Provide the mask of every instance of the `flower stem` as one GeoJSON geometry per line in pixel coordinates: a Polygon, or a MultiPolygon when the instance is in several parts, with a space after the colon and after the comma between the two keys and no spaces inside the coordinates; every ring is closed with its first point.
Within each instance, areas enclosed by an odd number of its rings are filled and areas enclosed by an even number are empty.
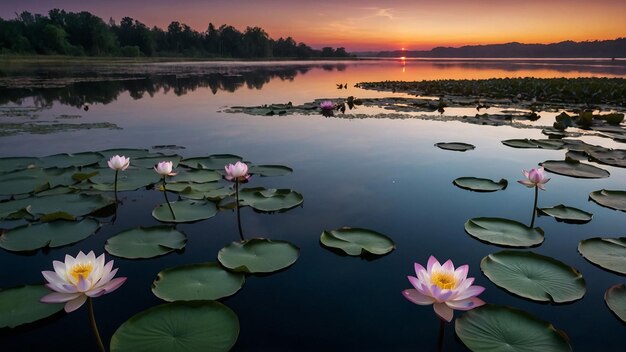
{"type": "Polygon", "coordinates": [[[245,240],[243,234],[240,217],[240,213],[239,194],[239,183],[238,178],[235,182],[236,198],[236,206],[237,220],[238,228],[241,240],[243,241],[245,240]]]}
{"type": "Polygon", "coordinates": [[[94,314],[92,298],[88,297],[87,299],[89,315],[90,320],[93,333],[96,339],[99,349],[101,352],[105,352],[106,351],[100,336],[96,322],[94,314]]]}
{"type": "Polygon", "coordinates": [[[117,209],[118,202],[117,189],[118,176],[119,170],[116,170],[115,172],[114,189],[115,200],[116,208],[117,209]]]}
{"type": "Polygon", "coordinates": [[[534,201],[532,217],[530,227],[531,229],[532,227],[533,229],[537,211],[538,193],[538,187],[535,186],[534,188],[535,192],[534,197],[534,201]]]}
{"type": "Polygon", "coordinates": [[[440,323],[438,337],[437,352],[443,352],[443,347],[445,331],[445,326],[446,322],[442,319],[438,319],[440,320],[440,323]]]}
{"type": "Polygon", "coordinates": [[[176,221],[176,217],[173,210],[168,198],[167,193],[166,186],[166,182],[165,177],[164,175],[162,180],[163,182],[163,190],[166,202],[168,206],[170,211],[174,221],[175,219],[176,221]]]}

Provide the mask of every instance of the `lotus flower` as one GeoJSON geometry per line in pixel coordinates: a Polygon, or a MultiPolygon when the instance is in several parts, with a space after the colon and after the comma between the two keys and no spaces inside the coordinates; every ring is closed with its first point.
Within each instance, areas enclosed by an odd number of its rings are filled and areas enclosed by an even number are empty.
{"type": "Polygon", "coordinates": [[[130,158],[126,158],[125,156],[114,155],[108,162],[108,166],[112,169],[116,171],[122,170],[126,170],[128,167],[130,163],[130,158]]]}
{"type": "Polygon", "coordinates": [[[170,161],[163,161],[154,166],[154,170],[160,175],[163,177],[168,176],[174,176],[178,173],[172,171],[173,167],[173,163],[170,161]]]}
{"type": "Polygon", "coordinates": [[[320,108],[323,110],[332,110],[335,108],[335,104],[331,101],[329,101],[328,100],[320,103],[320,108]]]}
{"type": "Polygon", "coordinates": [[[414,264],[417,277],[408,276],[408,279],[415,289],[408,289],[403,291],[403,296],[413,303],[420,305],[428,305],[433,304],[434,312],[442,319],[449,322],[453,319],[453,310],[469,310],[483,305],[486,303],[477,297],[475,297],[484,291],[484,287],[478,286],[471,286],[475,278],[467,278],[468,269],[468,265],[463,265],[455,270],[454,266],[451,260],[446,261],[442,266],[433,255],[429,257],[426,270],[422,265],[416,263],[414,264]]]}
{"type": "Polygon", "coordinates": [[[523,170],[523,174],[528,179],[524,180],[519,180],[518,182],[530,188],[534,187],[538,187],[540,189],[545,190],[544,184],[548,182],[551,179],[546,177],[545,178],[544,169],[545,168],[541,167],[536,169],[532,169],[529,171],[523,170]]]}
{"type": "Polygon", "coordinates": [[[244,163],[238,161],[234,164],[229,164],[225,166],[225,170],[226,174],[225,178],[230,181],[235,181],[244,182],[248,180],[250,176],[248,173],[248,166],[244,163]]]}
{"type": "Polygon", "coordinates": [[[86,301],[88,297],[97,297],[112,292],[118,288],[126,281],[127,277],[113,278],[117,272],[117,268],[112,270],[113,260],[105,264],[104,253],[97,258],[92,250],[86,255],[81,251],[75,258],[69,255],[65,255],[65,262],[53,261],[54,271],[42,271],[43,276],[49,282],[45,285],[55,292],[49,294],[41,298],[41,302],[48,303],[61,303],[66,302],[64,309],[69,313],[81,307],[86,301]]]}

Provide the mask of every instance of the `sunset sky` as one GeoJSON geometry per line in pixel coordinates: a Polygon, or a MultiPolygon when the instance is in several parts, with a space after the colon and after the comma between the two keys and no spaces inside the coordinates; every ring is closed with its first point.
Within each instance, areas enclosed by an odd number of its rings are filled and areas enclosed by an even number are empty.
{"type": "Polygon", "coordinates": [[[476,0],[472,1],[450,0],[377,0],[318,0],[314,1],[282,0],[101,0],[0,0],[0,18],[9,19],[23,11],[46,14],[52,7],[74,12],[88,11],[106,20],[111,17],[118,22],[124,16],[132,17],[151,27],[155,25],[164,28],[173,20],[185,23],[199,31],[205,31],[210,21],[215,25],[230,24],[243,31],[246,26],[261,26],[273,38],[290,36],[317,48],[324,46],[344,47],[349,51],[376,50],[395,50],[403,47],[409,50],[423,50],[438,46],[454,46],[508,42],[543,43],[571,40],[575,41],[613,39],[626,36],[626,0],[555,0],[551,1],[539,0],[512,1],[506,0],[476,0]]]}

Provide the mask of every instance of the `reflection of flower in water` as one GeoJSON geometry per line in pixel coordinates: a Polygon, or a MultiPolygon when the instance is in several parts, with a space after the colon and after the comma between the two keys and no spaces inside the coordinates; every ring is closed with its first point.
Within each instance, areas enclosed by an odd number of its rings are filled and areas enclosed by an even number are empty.
{"type": "Polygon", "coordinates": [[[321,109],[322,115],[326,117],[333,116],[333,113],[335,108],[335,104],[331,101],[329,101],[327,100],[320,103],[320,107],[321,109]]]}
{"type": "Polygon", "coordinates": [[[468,270],[468,265],[463,265],[455,270],[454,266],[451,260],[446,261],[442,266],[433,255],[429,257],[426,270],[421,264],[414,263],[417,277],[409,276],[408,279],[415,288],[405,290],[401,293],[410,301],[419,305],[428,305],[432,304],[436,314],[442,319],[449,322],[453,317],[453,310],[469,310],[484,305],[485,302],[476,297],[484,291],[484,287],[478,286],[471,286],[475,278],[467,278],[468,270]]]}

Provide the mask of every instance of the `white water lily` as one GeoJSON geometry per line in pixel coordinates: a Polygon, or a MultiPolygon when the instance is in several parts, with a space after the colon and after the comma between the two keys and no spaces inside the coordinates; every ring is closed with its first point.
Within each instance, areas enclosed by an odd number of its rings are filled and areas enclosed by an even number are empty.
{"type": "Polygon", "coordinates": [[[130,162],[130,158],[124,157],[126,156],[114,155],[116,156],[112,156],[108,162],[108,166],[112,169],[117,171],[122,170],[126,170],[129,166],[130,162]]]}
{"type": "Polygon", "coordinates": [[[234,164],[229,164],[225,166],[225,170],[226,174],[225,178],[230,181],[235,181],[244,182],[249,179],[250,175],[248,173],[248,168],[247,164],[238,161],[234,164]]]}
{"type": "Polygon", "coordinates": [[[104,253],[97,258],[92,250],[86,255],[81,251],[75,258],[69,255],[65,255],[65,262],[53,261],[54,271],[42,271],[42,274],[48,282],[46,286],[55,292],[48,294],[41,299],[41,302],[48,303],[66,303],[64,308],[67,313],[71,312],[82,306],[86,301],[88,297],[97,297],[112,292],[118,288],[126,281],[126,277],[113,278],[119,269],[112,269],[113,265],[113,259],[105,264],[104,253]]]}
{"type": "Polygon", "coordinates": [[[173,167],[173,163],[170,161],[163,161],[154,166],[154,170],[160,175],[163,177],[168,176],[174,176],[178,173],[172,172],[173,167]]]}

